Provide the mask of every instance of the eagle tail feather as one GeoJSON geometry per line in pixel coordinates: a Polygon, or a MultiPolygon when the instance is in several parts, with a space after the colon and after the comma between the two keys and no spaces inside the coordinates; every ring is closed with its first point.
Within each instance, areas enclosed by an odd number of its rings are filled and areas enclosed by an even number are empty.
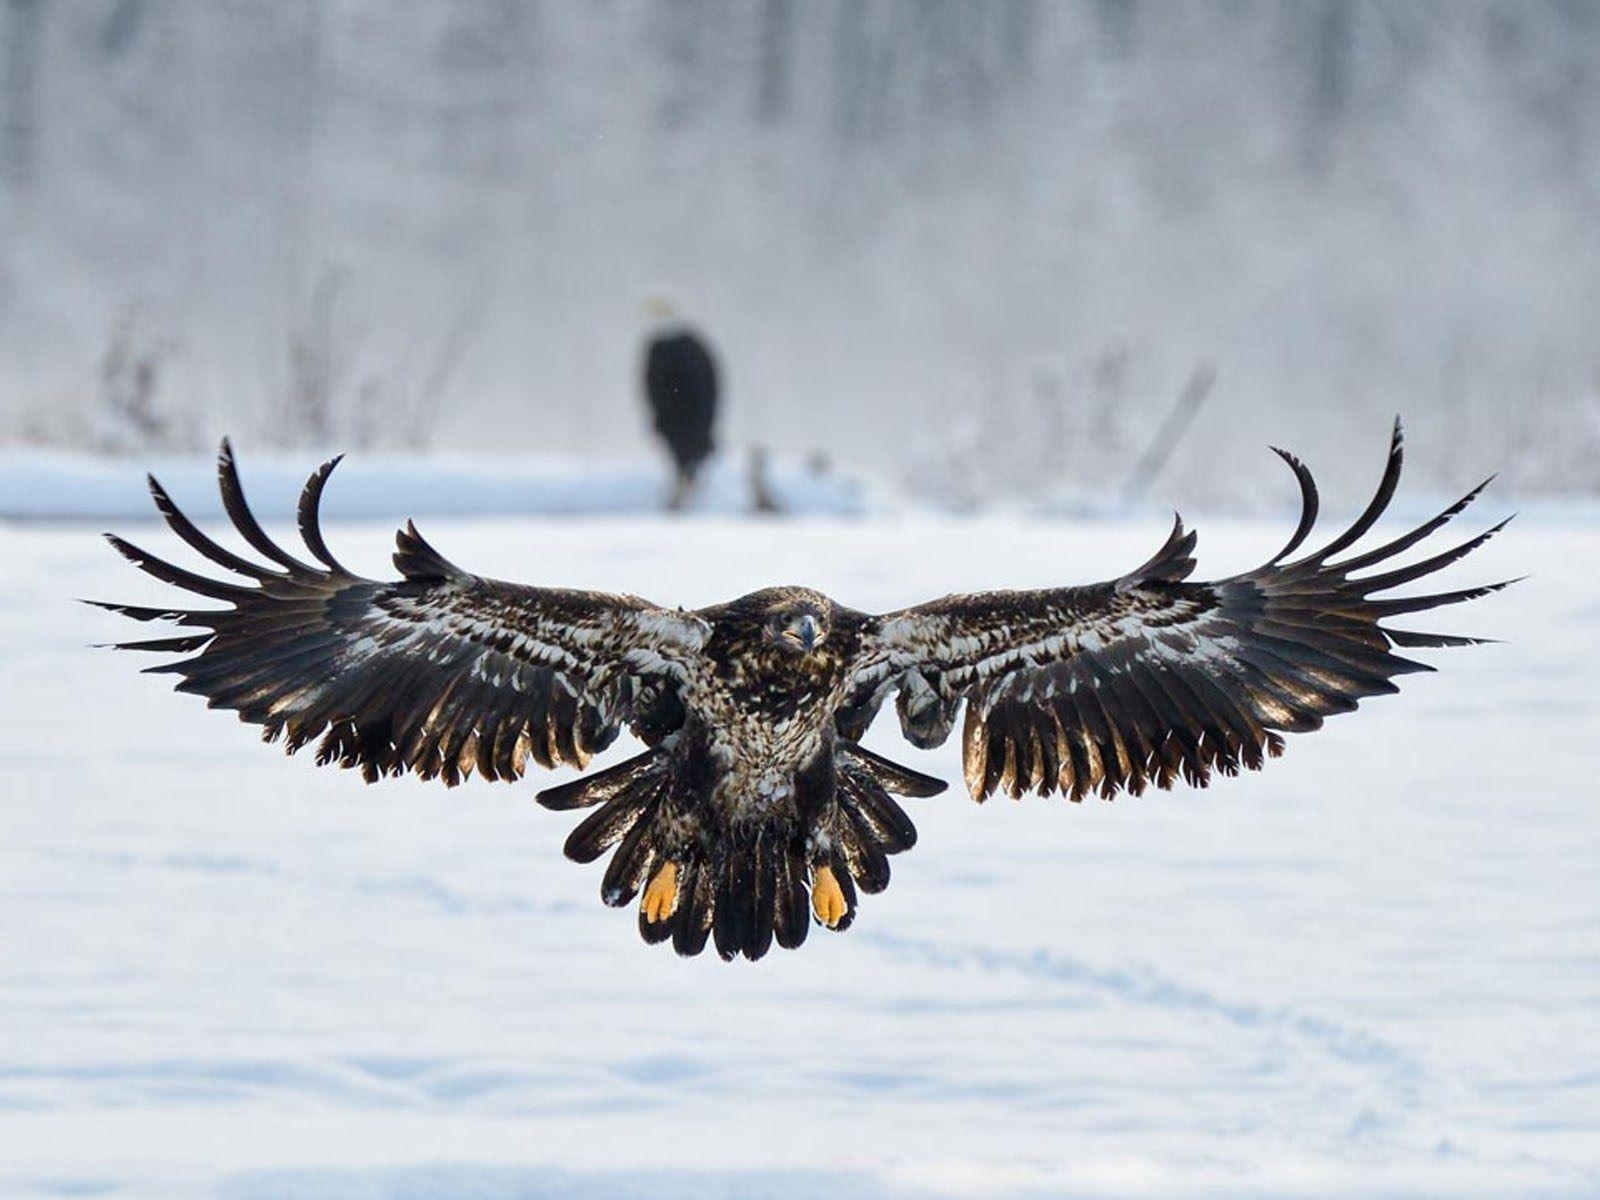
{"type": "Polygon", "coordinates": [[[944,781],[918,774],[847,742],[836,746],[830,816],[817,837],[782,822],[756,822],[707,838],[686,816],[703,808],[704,797],[675,797],[676,779],[671,751],[657,747],[595,774],[540,792],[539,803],[556,810],[593,809],[566,840],[566,856],[584,864],[612,854],[601,885],[603,902],[615,908],[639,899],[638,926],[643,940],[654,945],[670,941],[678,955],[695,956],[713,942],[721,959],[760,959],[776,944],[790,950],[806,941],[813,918],[839,932],[855,920],[859,895],[883,892],[890,880],[889,858],[915,845],[916,827],[890,792],[925,796],[944,789],[944,781]]]}
{"type": "Polygon", "coordinates": [[[785,949],[795,949],[804,943],[810,928],[810,917],[806,884],[808,873],[803,854],[798,847],[791,844],[783,848],[783,853],[774,861],[774,935],[778,944],[785,949]]]}
{"type": "Polygon", "coordinates": [[[697,857],[680,866],[679,896],[671,925],[671,934],[675,952],[682,957],[695,957],[703,951],[711,934],[715,897],[715,878],[707,863],[697,857]]]}
{"type": "MultiPolygon", "coordinates": [[[[596,810],[570,832],[563,850],[568,859],[581,863],[591,863],[641,829],[648,831],[653,822],[647,819],[659,806],[670,778],[670,763],[664,751],[651,750],[603,772],[539,794],[539,801],[549,808],[568,809],[599,804],[596,810]]],[[[630,875],[628,866],[619,867],[615,881],[608,870],[606,888],[630,875]]],[[[637,890],[637,882],[632,891],[607,904],[623,905],[637,890]]],[[[636,844],[635,850],[641,853],[648,847],[636,844]]]]}
{"type": "Polygon", "coordinates": [[[885,790],[905,797],[926,798],[941,794],[949,787],[945,780],[918,772],[881,756],[852,741],[845,740],[838,743],[842,766],[851,760],[868,771],[885,790]]]}
{"type": "Polygon", "coordinates": [[[565,784],[545,789],[537,793],[536,800],[541,806],[554,811],[564,811],[590,807],[615,800],[634,790],[647,776],[664,774],[668,766],[663,752],[653,749],[608,768],[589,774],[565,784]]]}

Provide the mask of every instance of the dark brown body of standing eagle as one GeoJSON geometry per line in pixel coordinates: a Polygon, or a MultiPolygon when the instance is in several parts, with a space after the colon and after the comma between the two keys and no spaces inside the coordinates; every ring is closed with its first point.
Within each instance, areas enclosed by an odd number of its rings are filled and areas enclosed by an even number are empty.
{"type": "Polygon", "coordinates": [[[632,597],[517,585],[481,578],[445,560],[409,524],[398,536],[398,581],[361,579],[332,555],[318,525],[319,498],[337,459],[313,474],[300,500],[299,523],[310,563],[272,542],[247,507],[227,443],[218,467],[226,513],[266,566],[219,546],[184,516],[151,478],[157,508],[182,541],[241,580],[225,582],[180,569],[114,536],[111,544],[147,573],[223,608],[104,606],[139,620],[172,622],[193,632],[119,647],[190,655],[153,668],[296,750],[316,740],[318,761],[361,770],[368,781],[409,771],[453,785],[472,775],[514,781],[532,763],[583,767],[625,727],[646,747],[638,756],[538,796],[552,810],[593,809],[566,841],[567,856],[584,863],[611,852],[601,889],[606,905],[638,904],[642,937],[694,956],[711,941],[724,959],[802,944],[813,921],[839,931],[855,919],[858,894],[887,886],[890,856],[912,847],[916,831],[894,796],[933,796],[944,783],[885,760],[859,744],[880,706],[892,698],[905,736],[918,748],[944,743],[961,713],[965,781],[972,797],[1060,793],[1074,801],[1254,769],[1283,750],[1282,733],[1309,731],[1367,697],[1396,692],[1395,676],[1430,669],[1395,650],[1468,644],[1476,639],[1389,628],[1380,621],[1481,596],[1505,584],[1397,598],[1380,595],[1459,560],[1502,526],[1406,567],[1391,562],[1464,509],[1483,485],[1418,528],[1366,552],[1353,552],[1394,494],[1403,455],[1398,422],[1378,493],[1350,528],[1317,551],[1293,559],[1316,520],[1318,496],[1307,468],[1282,450],[1301,487],[1303,515],[1286,547],[1260,568],[1216,582],[1188,583],[1196,537],[1179,522],[1154,557],[1119,579],[1087,586],[957,595],[881,616],[854,611],[808,588],[774,588],[689,613],[632,597]]]}

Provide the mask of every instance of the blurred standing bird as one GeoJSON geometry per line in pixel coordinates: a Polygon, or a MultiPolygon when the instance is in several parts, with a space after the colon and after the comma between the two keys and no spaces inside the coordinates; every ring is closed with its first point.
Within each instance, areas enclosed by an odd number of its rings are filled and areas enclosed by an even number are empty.
{"type": "Polygon", "coordinates": [[[643,377],[645,396],[656,432],[669,449],[677,476],[667,504],[670,510],[683,509],[692,494],[698,472],[715,447],[713,434],[718,400],[718,379],[716,361],[706,341],[681,318],[678,305],[668,295],[656,294],[648,302],[648,312],[656,324],[646,348],[643,377]]]}

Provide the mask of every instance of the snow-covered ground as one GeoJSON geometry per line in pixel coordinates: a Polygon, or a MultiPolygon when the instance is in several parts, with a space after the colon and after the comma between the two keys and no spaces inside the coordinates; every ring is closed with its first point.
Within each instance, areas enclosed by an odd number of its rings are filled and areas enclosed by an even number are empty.
{"type": "MultiPolygon", "coordinates": [[[[69,599],[160,595],[79,524],[0,527],[0,1195],[178,1198],[695,1198],[1600,1196],[1600,604],[1592,591],[1600,525],[1524,521],[1454,572],[1463,581],[1532,572],[1530,581],[1431,625],[1505,638],[1509,644],[1437,654],[1442,670],[1303,739],[1262,775],[1113,803],[913,801],[922,839],[852,930],[752,964],[680,959],[639,942],[632,915],[600,907],[597,869],[564,862],[559,847],[573,821],[532,804],[540,780],[447,790],[406,780],[376,786],[261,747],[251,731],[88,644],[124,631],[120,621],[69,599]]],[[[862,608],[889,608],[962,588],[1090,580],[1138,563],[1166,531],[1159,519],[1087,523],[458,517],[425,521],[423,530],[452,558],[486,574],[637,592],[668,603],[703,604],[772,582],[806,581],[862,608]]],[[[1202,575],[1240,569],[1277,549],[1285,524],[1199,519],[1202,575]]],[[[339,519],[329,537],[352,567],[383,571],[390,524],[339,519]]],[[[906,762],[958,779],[955,748],[921,755],[881,722],[870,740],[906,762]]],[[[1344,491],[1326,498],[1330,523],[1351,507],[1344,491]]],[[[153,524],[134,540],[173,545],[153,524]]]]}

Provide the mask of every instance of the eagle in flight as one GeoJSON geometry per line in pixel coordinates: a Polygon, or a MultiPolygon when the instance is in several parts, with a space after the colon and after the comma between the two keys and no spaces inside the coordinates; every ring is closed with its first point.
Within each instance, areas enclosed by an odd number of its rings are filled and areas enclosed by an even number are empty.
{"type": "Polygon", "coordinates": [[[317,761],[360,770],[369,782],[408,771],[454,786],[475,773],[488,780],[518,780],[529,765],[584,767],[626,727],[645,748],[628,760],[538,794],[547,809],[592,810],[565,841],[566,856],[585,864],[611,852],[600,890],[607,906],[637,905],[642,938],[695,956],[711,941],[724,960],[802,945],[812,922],[841,931],[855,919],[859,895],[887,887],[890,856],[911,848],[917,831],[894,796],[931,797],[946,785],[862,747],[862,736],[891,697],[905,738],[921,749],[943,744],[960,718],[965,783],[972,797],[1059,793],[1073,801],[1253,770],[1283,751],[1283,732],[1308,732],[1367,697],[1396,692],[1395,676],[1432,669],[1395,651],[1471,644],[1479,639],[1391,628],[1380,621],[1484,596],[1506,583],[1399,598],[1383,594],[1454,563],[1505,525],[1405,567],[1391,562],[1460,513],[1488,481],[1419,527],[1371,550],[1354,550],[1391,501],[1402,467],[1402,435],[1397,421],[1378,493],[1350,527],[1320,549],[1293,559],[1317,519],[1318,493],[1305,465],[1279,450],[1301,487],[1302,517],[1285,547],[1261,567],[1217,582],[1190,582],[1196,538],[1178,519],[1164,545],[1144,564],[1109,583],[958,595],[878,616],[854,610],[806,587],[771,588],[691,612],[631,596],[518,585],[477,576],[442,557],[409,523],[397,536],[398,581],[372,581],[348,571],[329,550],[318,522],[320,498],[337,458],[313,473],[299,501],[298,526],[313,563],[271,541],[247,506],[229,444],[221,446],[218,477],[226,514],[265,565],[220,546],[186,517],[152,477],[154,503],[177,537],[238,580],[196,575],[110,534],[111,545],[151,576],[223,607],[100,605],[140,621],[170,622],[192,632],[117,647],[188,656],[150,668],[296,750],[317,741],[317,761]]]}

